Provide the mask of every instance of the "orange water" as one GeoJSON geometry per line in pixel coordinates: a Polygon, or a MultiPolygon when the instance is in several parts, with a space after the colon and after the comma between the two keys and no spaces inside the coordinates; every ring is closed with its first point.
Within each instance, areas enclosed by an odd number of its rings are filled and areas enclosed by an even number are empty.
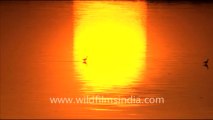
{"type": "Polygon", "coordinates": [[[118,1],[114,2],[110,1],[64,2],[57,1],[53,2],[29,2],[2,2],[0,11],[1,67],[1,97],[0,114],[1,118],[212,118],[213,110],[213,96],[210,92],[212,87],[212,81],[213,77],[211,60],[213,56],[212,42],[213,38],[212,30],[213,26],[213,4],[171,3],[151,3],[143,1],[118,1]],[[164,104],[50,104],[49,97],[83,97],[97,95],[109,97],[122,97],[135,96],[143,98],[146,97],[162,97],[166,100],[164,104]],[[210,58],[208,70],[201,64],[206,58],[210,58]],[[81,62],[87,56],[86,64],[81,62]]]}

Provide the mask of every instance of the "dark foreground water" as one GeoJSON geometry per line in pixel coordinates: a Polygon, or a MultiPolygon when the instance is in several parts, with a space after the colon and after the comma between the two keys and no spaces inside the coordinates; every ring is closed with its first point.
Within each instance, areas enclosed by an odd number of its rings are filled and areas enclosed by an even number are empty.
{"type": "Polygon", "coordinates": [[[213,3],[173,2],[118,1],[114,2],[110,1],[78,1],[74,2],[64,1],[57,1],[53,2],[49,1],[30,2],[24,1],[22,2],[1,2],[0,7],[0,25],[1,55],[0,108],[0,114],[1,118],[213,118],[213,95],[211,92],[213,85],[212,63],[213,57],[213,51],[212,47],[213,41],[213,3]],[[118,104],[114,103],[82,104],[54,104],[50,102],[50,98],[57,97],[67,97],[71,98],[80,97],[84,97],[103,96],[107,98],[123,97],[126,98],[132,96],[139,98],[154,97],[164,98],[164,103],[152,104],[118,104]],[[209,57],[208,68],[201,63],[209,57]],[[82,59],[87,57],[87,61],[83,63],[82,59]]]}

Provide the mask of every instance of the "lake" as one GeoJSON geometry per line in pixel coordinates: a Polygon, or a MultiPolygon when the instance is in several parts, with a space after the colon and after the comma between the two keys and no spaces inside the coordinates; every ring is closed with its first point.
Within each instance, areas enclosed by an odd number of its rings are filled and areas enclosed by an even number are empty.
{"type": "Polygon", "coordinates": [[[174,118],[213,118],[213,95],[211,92],[213,85],[212,63],[213,55],[213,6],[212,2],[193,2],[185,1],[181,2],[175,1],[171,2],[165,1],[156,2],[151,0],[146,1],[25,1],[1,2],[0,9],[1,71],[0,92],[0,118],[18,118],[22,119],[27,118],[43,119],[52,118],[64,119],[69,118],[174,118]],[[152,98],[153,103],[131,103],[117,102],[121,99],[133,98],[145,100],[145,98],[152,98]],[[73,99],[84,98],[84,103],[54,103],[52,100],[56,98],[73,99]],[[96,102],[104,99],[112,102],[96,102]],[[208,59],[210,60],[205,66],[203,62],[208,59]],[[156,102],[157,98],[161,98],[161,102],[156,102]],[[88,97],[91,103],[88,103],[88,97]]]}

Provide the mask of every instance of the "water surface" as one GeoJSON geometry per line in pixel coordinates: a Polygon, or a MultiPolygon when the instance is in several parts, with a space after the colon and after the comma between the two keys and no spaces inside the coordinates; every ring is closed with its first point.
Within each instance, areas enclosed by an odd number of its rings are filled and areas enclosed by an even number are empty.
{"type": "Polygon", "coordinates": [[[212,118],[213,110],[213,96],[210,92],[213,78],[211,60],[213,56],[212,44],[213,36],[212,30],[213,26],[213,4],[209,3],[200,3],[178,2],[168,3],[164,2],[128,1],[88,1],[64,2],[60,1],[50,2],[46,1],[32,2],[2,2],[0,12],[1,16],[0,21],[1,57],[1,118],[212,118]],[[50,104],[49,97],[82,97],[88,95],[98,95],[110,97],[126,97],[130,96],[145,97],[165,97],[165,104],[69,104],[50,104]],[[202,62],[209,57],[209,70],[202,66],[202,62]],[[88,56],[87,64],[82,63],[82,59],[88,56]]]}

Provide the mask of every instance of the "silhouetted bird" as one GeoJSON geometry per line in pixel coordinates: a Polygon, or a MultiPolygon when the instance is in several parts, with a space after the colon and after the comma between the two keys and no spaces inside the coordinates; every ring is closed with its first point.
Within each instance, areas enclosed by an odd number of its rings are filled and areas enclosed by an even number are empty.
{"type": "Polygon", "coordinates": [[[204,65],[208,70],[209,66],[208,68],[208,63],[209,59],[207,57],[207,60],[202,63],[204,63],[203,67],[204,65]]]}
{"type": "Polygon", "coordinates": [[[83,63],[86,64],[87,62],[87,58],[89,57],[87,57],[83,59],[83,63]]]}

